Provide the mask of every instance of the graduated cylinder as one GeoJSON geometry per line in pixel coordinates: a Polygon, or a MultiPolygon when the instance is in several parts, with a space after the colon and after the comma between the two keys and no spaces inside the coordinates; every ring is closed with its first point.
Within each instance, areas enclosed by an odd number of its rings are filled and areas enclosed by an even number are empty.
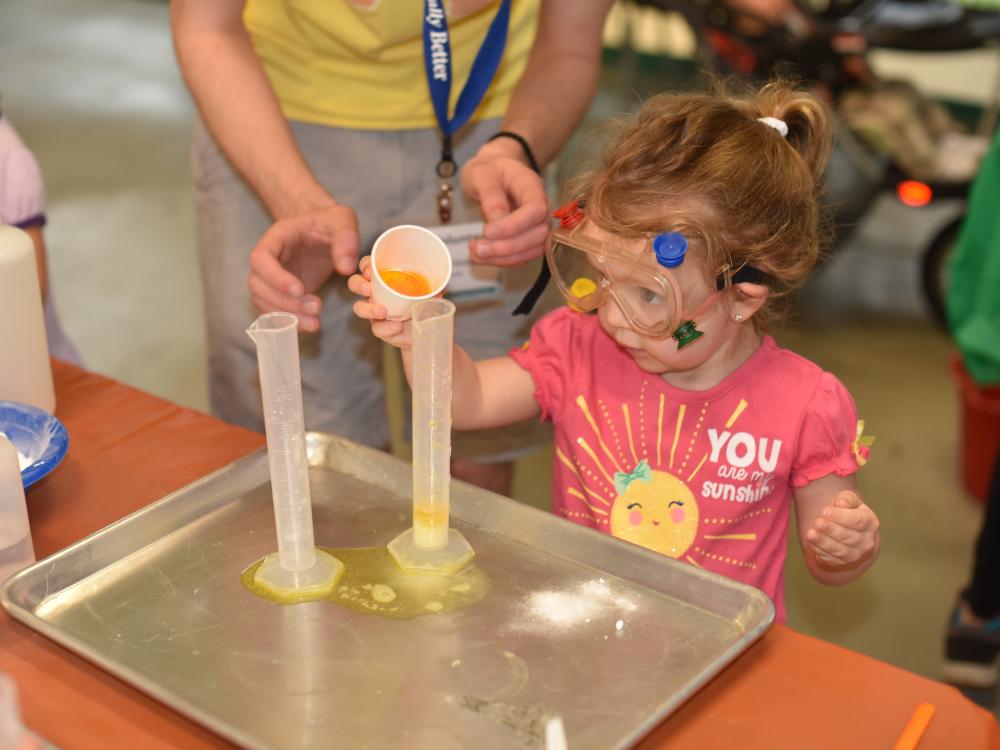
{"type": "Polygon", "coordinates": [[[461,533],[449,526],[450,508],[449,486],[450,481],[452,373],[454,305],[446,300],[433,299],[420,302],[414,307],[412,317],[413,349],[412,372],[413,414],[413,525],[390,542],[386,548],[404,571],[447,575],[456,572],[474,558],[474,550],[461,533]]]}
{"type": "Polygon", "coordinates": [[[254,582],[281,601],[292,602],[322,598],[330,593],[343,574],[344,566],[340,561],[315,547],[304,423],[296,316],[288,313],[275,312],[261,315],[246,331],[257,346],[257,350],[278,552],[267,557],[255,573],[254,582]]]}
{"type": "Polygon", "coordinates": [[[450,504],[449,499],[450,474],[453,323],[455,306],[447,300],[436,299],[420,303],[414,310],[412,321],[413,342],[412,381],[413,403],[412,407],[413,483],[413,541],[419,547],[432,550],[444,548],[448,542],[450,504]]]}

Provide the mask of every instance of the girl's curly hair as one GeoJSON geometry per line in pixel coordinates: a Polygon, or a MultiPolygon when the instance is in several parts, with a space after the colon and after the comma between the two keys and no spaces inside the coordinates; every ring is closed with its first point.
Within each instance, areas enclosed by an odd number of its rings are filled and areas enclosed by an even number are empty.
{"type": "MultiPolygon", "coordinates": [[[[774,81],[757,90],[733,91],[732,87],[717,82],[712,93],[661,94],[649,99],[634,117],[617,123],[616,134],[605,147],[601,167],[577,178],[570,188],[574,197],[585,199],[589,216],[604,230],[625,236],[639,236],[682,225],[706,257],[709,269],[756,267],[771,276],[772,298],[797,288],[814,268],[825,232],[820,206],[821,178],[832,142],[832,127],[825,107],[818,99],[782,81],[774,81]],[[774,117],[787,123],[787,137],[757,118],[774,117]]],[[[754,319],[764,326],[767,317],[759,314],[754,319]]]]}

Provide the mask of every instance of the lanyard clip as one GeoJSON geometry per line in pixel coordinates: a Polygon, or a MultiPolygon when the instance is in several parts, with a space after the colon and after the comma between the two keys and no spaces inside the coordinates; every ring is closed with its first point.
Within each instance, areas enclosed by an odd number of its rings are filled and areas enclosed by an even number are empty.
{"type": "Polygon", "coordinates": [[[457,165],[453,158],[452,139],[450,135],[445,135],[442,139],[441,157],[436,167],[436,174],[443,179],[450,179],[457,173],[457,165]]]}
{"type": "Polygon", "coordinates": [[[436,173],[442,181],[439,189],[437,201],[439,218],[442,224],[446,224],[450,222],[452,215],[453,190],[450,180],[457,172],[457,165],[453,158],[452,139],[450,135],[443,135],[442,142],[441,158],[436,167],[436,173]]]}

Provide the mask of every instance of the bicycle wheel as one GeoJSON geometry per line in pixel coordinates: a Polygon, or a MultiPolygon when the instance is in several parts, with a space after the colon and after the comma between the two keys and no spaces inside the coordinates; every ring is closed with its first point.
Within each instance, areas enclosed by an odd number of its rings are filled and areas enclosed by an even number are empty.
{"type": "Polygon", "coordinates": [[[946,296],[949,284],[948,264],[956,244],[964,215],[963,213],[943,227],[932,240],[922,258],[921,267],[921,280],[923,294],[933,321],[944,329],[949,330],[945,307],[946,296]]]}

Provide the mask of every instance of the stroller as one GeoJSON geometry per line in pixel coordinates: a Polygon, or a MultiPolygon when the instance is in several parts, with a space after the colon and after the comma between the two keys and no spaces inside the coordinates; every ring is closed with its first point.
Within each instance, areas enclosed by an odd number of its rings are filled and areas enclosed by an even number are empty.
{"type": "Polygon", "coordinates": [[[821,13],[797,0],[762,3],[756,0],[638,0],[637,4],[681,12],[695,33],[700,67],[718,74],[764,80],[778,73],[809,83],[831,103],[836,119],[834,150],[826,178],[826,193],[834,228],[834,248],[843,242],[860,223],[879,195],[890,190],[903,204],[916,208],[958,198],[959,211],[936,230],[921,251],[921,277],[924,296],[933,319],[943,325],[947,262],[964,216],[964,200],[996,126],[1000,89],[971,133],[943,107],[905,81],[879,80],[867,62],[865,54],[872,47],[941,52],[983,47],[1000,39],[1000,13],[966,9],[946,0],[833,0],[821,13]]]}

